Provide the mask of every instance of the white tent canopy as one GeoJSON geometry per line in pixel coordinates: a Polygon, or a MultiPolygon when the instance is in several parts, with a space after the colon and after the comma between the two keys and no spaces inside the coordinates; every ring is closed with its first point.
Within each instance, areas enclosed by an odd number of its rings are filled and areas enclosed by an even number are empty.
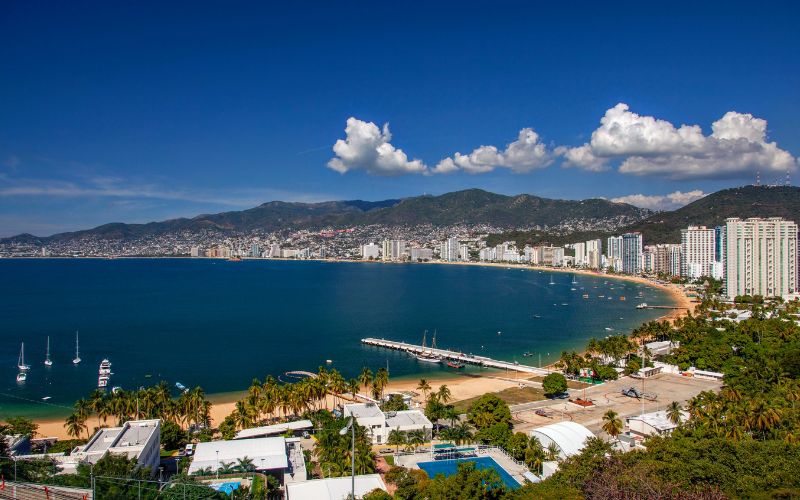
{"type": "Polygon", "coordinates": [[[565,421],[533,429],[530,436],[537,438],[544,448],[548,448],[553,442],[559,450],[560,458],[565,458],[579,453],[583,448],[587,439],[595,436],[594,434],[581,424],[569,421],[565,421]]]}

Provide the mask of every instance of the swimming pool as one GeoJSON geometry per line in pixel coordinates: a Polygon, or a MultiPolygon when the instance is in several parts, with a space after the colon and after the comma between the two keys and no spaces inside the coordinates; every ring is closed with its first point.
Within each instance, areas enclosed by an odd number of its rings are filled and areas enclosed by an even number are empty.
{"type": "Polygon", "coordinates": [[[457,473],[457,463],[470,462],[475,463],[476,469],[483,469],[490,468],[496,471],[507,488],[512,489],[516,489],[521,486],[511,475],[492,458],[484,456],[485,457],[445,460],[441,460],[417,463],[417,465],[432,478],[439,474],[447,476],[457,473]]]}
{"type": "Polygon", "coordinates": [[[230,495],[235,490],[239,489],[240,486],[240,482],[225,482],[221,483],[212,483],[208,485],[214,490],[230,495]]]}

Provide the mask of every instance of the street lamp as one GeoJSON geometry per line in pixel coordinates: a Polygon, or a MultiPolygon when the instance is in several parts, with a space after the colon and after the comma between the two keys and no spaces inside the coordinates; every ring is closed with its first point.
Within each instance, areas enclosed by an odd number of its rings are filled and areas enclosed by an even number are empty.
{"type": "Polygon", "coordinates": [[[351,416],[349,421],[347,425],[339,431],[339,435],[343,436],[347,434],[348,430],[350,430],[352,435],[351,446],[351,476],[352,498],[354,499],[356,498],[355,493],[355,429],[354,416],[351,416]]]}
{"type": "Polygon", "coordinates": [[[219,450],[216,450],[216,477],[218,480],[219,476],[219,450]]]}

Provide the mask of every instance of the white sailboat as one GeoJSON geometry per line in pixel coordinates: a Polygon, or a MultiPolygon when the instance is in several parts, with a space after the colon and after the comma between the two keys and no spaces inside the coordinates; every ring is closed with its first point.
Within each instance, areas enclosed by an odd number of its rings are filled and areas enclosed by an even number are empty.
{"type": "Polygon", "coordinates": [[[50,358],[50,344],[49,335],[47,338],[47,343],[46,358],[44,362],[44,365],[48,366],[52,366],[52,362],[50,358]]]}
{"type": "Polygon", "coordinates": [[[18,361],[18,367],[20,371],[26,371],[30,369],[30,365],[25,364],[24,357],[24,341],[21,345],[21,349],[18,361]]]}
{"type": "Polygon", "coordinates": [[[76,332],[76,352],[74,360],[73,358],[73,363],[74,365],[78,365],[81,361],[81,359],[79,355],[79,335],[77,330],[76,332]]]}
{"type": "Polygon", "coordinates": [[[550,281],[549,285],[553,285],[555,284],[553,275],[551,273],[550,281]]]}
{"type": "Polygon", "coordinates": [[[435,349],[436,343],[435,339],[436,335],[434,332],[433,345],[430,352],[425,352],[427,330],[423,333],[422,345],[422,349],[420,354],[415,355],[416,359],[426,362],[435,363],[440,363],[443,359],[433,353],[433,349],[435,349]]]}

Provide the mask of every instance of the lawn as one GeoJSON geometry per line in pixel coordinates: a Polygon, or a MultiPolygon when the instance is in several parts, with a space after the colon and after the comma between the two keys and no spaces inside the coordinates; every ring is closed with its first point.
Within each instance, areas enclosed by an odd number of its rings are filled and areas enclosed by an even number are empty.
{"type": "MultiPolygon", "coordinates": [[[[543,390],[539,388],[527,387],[513,387],[494,393],[494,394],[510,405],[542,400],[545,399],[543,390]]],[[[460,413],[465,413],[473,402],[480,398],[480,396],[456,402],[453,407],[460,413]]]]}

